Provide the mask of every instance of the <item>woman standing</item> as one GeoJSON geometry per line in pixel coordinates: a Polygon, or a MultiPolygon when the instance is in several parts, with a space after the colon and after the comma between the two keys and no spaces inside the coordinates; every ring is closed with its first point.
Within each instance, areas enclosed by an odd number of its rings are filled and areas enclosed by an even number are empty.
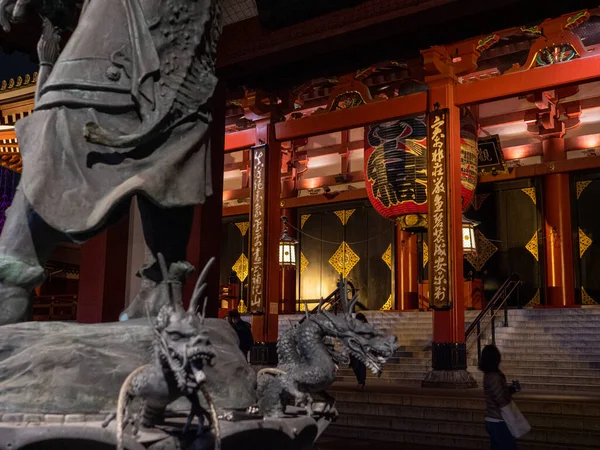
{"type": "Polygon", "coordinates": [[[488,345],[483,349],[479,365],[479,369],[484,373],[484,393],[486,404],[486,411],[485,416],[486,428],[491,440],[491,450],[517,450],[517,444],[515,439],[511,433],[502,416],[501,409],[509,405],[512,400],[512,394],[518,391],[518,384],[514,383],[510,386],[507,384],[505,375],[500,371],[499,367],[501,360],[501,353],[495,345],[488,345]]]}

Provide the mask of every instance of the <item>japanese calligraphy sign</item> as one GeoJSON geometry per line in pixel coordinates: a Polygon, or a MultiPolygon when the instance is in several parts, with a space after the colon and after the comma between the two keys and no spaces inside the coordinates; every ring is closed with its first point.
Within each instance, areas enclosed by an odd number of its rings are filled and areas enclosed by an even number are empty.
{"type": "Polygon", "coordinates": [[[432,309],[448,309],[452,307],[450,296],[448,229],[448,147],[447,143],[448,135],[448,110],[435,110],[428,115],[428,150],[427,154],[428,178],[428,210],[429,224],[428,228],[429,246],[429,304],[432,309]]]}
{"type": "Polygon", "coordinates": [[[267,145],[259,145],[251,149],[252,160],[251,185],[250,250],[250,312],[263,312],[264,302],[264,288],[265,266],[266,262],[264,252],[266,235],[265,212],[265,201],[267,176],[266,171],[266,157],[267,145]]]}

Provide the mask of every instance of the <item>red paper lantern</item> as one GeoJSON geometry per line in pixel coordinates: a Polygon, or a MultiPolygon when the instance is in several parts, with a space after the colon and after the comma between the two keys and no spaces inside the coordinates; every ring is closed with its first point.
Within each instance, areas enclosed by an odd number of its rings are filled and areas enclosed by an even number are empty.
{"type": "MultiPolygon", "coordinates": [[[[397,220],[401,228],[415,231],[427,228],[427,136],[426,115],[408,119],[401,119],[373,125],[366,129],[364,167],[367,193],[373,207],[384,217],[397,220]]],[[[477,140],[477,124],[467,108],[461,112],[461,193],[463,201],[463,212],[467,209],[473,197],[477,182],[477,163],[478,159],[477,140]]]]}

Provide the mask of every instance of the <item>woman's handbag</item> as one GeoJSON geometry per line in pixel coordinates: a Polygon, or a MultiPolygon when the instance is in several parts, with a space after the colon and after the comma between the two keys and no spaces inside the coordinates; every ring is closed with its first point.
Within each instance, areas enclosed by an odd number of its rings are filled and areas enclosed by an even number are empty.
{"type": "Polygon", "coordinates": [[[514,401],[511,401],[509,404],[501,408],[501,415],[509,430],[514,437],[518,439],[527,434],[532,429],[529,423],[523,415],[514,401]]]}

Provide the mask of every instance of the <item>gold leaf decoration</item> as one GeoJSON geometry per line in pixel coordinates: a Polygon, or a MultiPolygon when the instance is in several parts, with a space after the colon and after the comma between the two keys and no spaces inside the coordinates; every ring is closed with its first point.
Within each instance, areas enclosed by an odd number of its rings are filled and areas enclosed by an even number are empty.
{"type": "Polygon", "coordinates": [[[238,222],[240,223],[235,223],[236,226],[240,231],[243,237],[244,236],[246,235],[249,228],[249,222],[238,222]]]}
{"type": "Polygon", "coordinates": [[[583,286],[581,289],[582,303],[582,305],[596,305],[598,304],[587,292],[583,286]]]}
{"type": "Polygon", "coordinates": [[[329,264],[335,269],[337,273],[341,274],[343,278],[347,278],[348,274],[355,266],[360,260],[358,256],[350,247],[347,243],[343,242],[334,254],[329,260],[329,264]]]}
{"type": "Polygon", "coordinates": [[[536,189],[533,187],[529,187],[531,188],[524,188],[520,190],[525,194],[530,197],[534,204],[536,204],[536,189]]]}
{"type": "Polygon", "coordinates": [[[391,294],[390,295],[387,301],[380,309],[380,310],[385,311],[391,311],[393,308],[393,298],[391,294]]]}
{"type": "Polygon", "coordinates": [[[539,261],[538,237],[538,232],[537,231],[526,245],[525,247],[533,256],[536,260],[537,261],[539,261]]]}
{"type": "Polygon", "coordinates": [[[392,245],[390,244],[387,249],[382,256],[382,260],[386,263],[390,270],[392,270],[392,245]]]}
{"type": "Polygon", "coordinates": [[[429,260],[429,251],[428,246],[426,242],[423,242],[423,267],[424,269],[427,265],[429,260]]]}
{"type": "Polygon", "coordinates": [[[300,256],[300,274],[301,276],[309,264],[309,262],[303,253],[301,251],[300,256]]]}
{"type": "Polygon", "coordinates": [[[237,275],[238,279],[242,282],[244,282],[248,275],[249,266],[249,262],[247,257],[243,254],[241,254],[237,261],[233,266],[232,269],[237,275]]]}
{"type": "Polygon", "coordinates": [[[590,238],[585,234],[581,228],[578,229],[579,237],[579,242],[580,258],[582,258],[585,253],[589,247],[590,247],[593,242],[591,238],[590,238]]]}
{"type": "Polygon", "coordinates": [[[240,300],[237,309],[240,314],[244,314],[247,313],[247,308],[245,304],[244,300],[240,300]]]}
{"type": "Polygon", "coordinates": [[[341,221],[344,226],[346,225],[349,219],[355,211],[355,209],[351,209],[353,210],[343,210],[335,211],[335,213],[341,221]]]}
{"type": "Polygon", "coordinates": [[[579,199],[583,192],[592,182],[591,180],[587,180],[585,181],[580,181],[576,183],[576,191],[577,199],[579,199]]]}
{"type": "Polygon", "coordinates": [[[311,216],[310,214],[306,214],[301,216],[301,228],[302,230],[304,226],[307,221],[311,216]]]}
{"type": "Polygon", "coordinates": [[[536,292],[536,293],[533,298],[529,301],[525,307],[527,308],[528,307],[539,306],[541,303],[541,297],[539,288],[536,292]]]}
{"type": "Polygon", "coordinates": [[[485,200],[489,197],[490,193],[480,193],[482,194],[477,194],[475,195],[472,203],[475,210],[478,211],[481,207],[485,200]]]}
{"type": "Polygon", "coordinates": [[[481,231],[477,230],[475,236],[476,240],[477,252],[465,255],[465,259],[478,271],[481,271],[483,267],[492,256],[498,251],[498,247],[497,247],[485,237],[481,231]]]}

